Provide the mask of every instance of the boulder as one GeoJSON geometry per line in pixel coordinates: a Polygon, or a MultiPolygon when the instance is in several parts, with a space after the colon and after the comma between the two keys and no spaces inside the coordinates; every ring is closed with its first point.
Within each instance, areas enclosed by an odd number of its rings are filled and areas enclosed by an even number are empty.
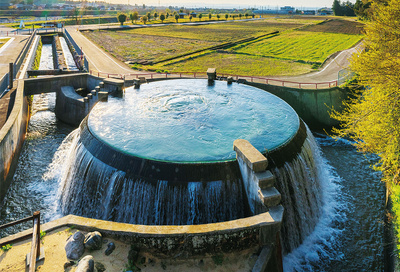
{"type": "Polygon", "coordinates": [[[77,231],[67,239],[67,241],[65,247],[66,254],[68,259],[76,260],[80,258],[83,254],[85,249],[84,245],[84,241],[85,237],[80,231],[77,231]]]}
{"type": "Polygon", "coordinates": [[[96,231],[95,232],[91,232],[86,235],[84,241],[84,247],[90,250],[97,250],[101,248],[102,244],[102,236],[100,232],[96,231]]]}
{"type": "Polygon", "coordinates": [[[86,256],[80,260],[76,269],[75,272],[94,272],[94,261],[93,256],[89,255],[86,256]]]}

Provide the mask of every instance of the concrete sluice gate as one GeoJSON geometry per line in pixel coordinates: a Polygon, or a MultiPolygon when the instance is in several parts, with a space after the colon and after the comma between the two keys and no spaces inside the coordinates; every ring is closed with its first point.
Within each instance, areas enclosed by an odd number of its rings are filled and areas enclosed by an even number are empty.
{"type": "Polygon", "coordinates": [[[242,160],[237,159],[232,146],[236,139],[246,139],[268,159],[268,169],[275,177],[275,187],[280,192],[284,215],[281,231],[283,251],[287,253],[298,246],[313,229],[321,213],[319,150],[311,134],[292,108],[286,102],[267,92],[250,86],[216,81],[210,85],[207,80],[191,79],[180,79],[154,82],[141,85],[139,89],[127,88],[122,97],[110,97],[107,102],[99,102],[81,124],[75,133],[73,143],[66,162],[61,184],[61,208],[63,213],[113,221],[145,225],[194,225],[221,222],[250,217],[271,210],[259,196],[261,191],[259,184],[253,184],[242,160]]]}

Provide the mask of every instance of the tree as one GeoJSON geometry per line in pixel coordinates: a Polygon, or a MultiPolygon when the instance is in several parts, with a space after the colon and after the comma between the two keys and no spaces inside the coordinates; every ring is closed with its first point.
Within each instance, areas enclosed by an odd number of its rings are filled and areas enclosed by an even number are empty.
{"type": "Polygon", "coordinates": [[[198,17],[199,17],[199,21],[201,21],[202,17],[202,13],[200,13],[198,17]]]}
{"type": "Polygon", "coordinates": [[[148,12],[146,13],[147,19],[150,23],[151,17],[151,12],[148,12]]]}
{"type": "Polygon", "coordinates": [[[333,2],[332,9],[334,13],[334,15],[339,16],[341,16],[343,12],[342,13],[342,9],[341,5],[340,0],[334,0],[333,2]]]}
{"type": "Polygon", "coordinates": [[[134,11],[136,12],[131,13],[130,15],[130,19],[132,22],[133,24],[134,22],[137,23],[135,22],[139,19],[139,15],[138,12],[134,11]]]}
{"type": "Polygon", "coordinates": [[[74,7],[76,8],[73,9],[72,16],[75,20],[76,22],[76,24],[78,24],[78,20],[79,14],[80,13],[79,8],[74,7]]]}
{"type": "Polygon", "coordinates": [[[141,19],[142,20],[145,25],[148,19],[146,15],[144,16],[142,16],[141,19]]]}
{"type": "Polygon", "coordinates": [[[211,20],[212,16],[212,14],[210,12],[208,15],[209,20],[211,20]]]}
{"type": "Polygon", "coordinates": [[[361,0],[356,0],[356,1],[354,5],[354,11],[355,13],[360,19],[365,20],[366,20],[372,16],[371,2],[370,1],[366,2],[364,2],[361,0]]]}
{"type": "Polygon", "coordinates": [[[165,14],[163,13],[161,13],[160,18],[160,19],[162,22],[163,24],[163,22],[166,18],[165,14]]]}
{"type": "Polygon", "coordinates": [[[219,22],[220,16],[221,18],[220,14],[217,14],[216,16],[219,22]]]}
{"type": "Polygon", "coordinates": [[[334,0],[332,7],[332,9],[334,12],[335,16],[355,16],[354,9],[354,4],[349,1],[341,3],[340,0],[334,0]]]}
{"type": "Polygon", "coordinates": [[[127,18],[127,15],[124,13],[119,13],[117,16],[118,22],[119,20],[121,27],[126,20],[127,18]]]}
{"type": "Polygon", "coordinates": [[[238,16],[239,16],[239,19],[241,19],[242,15],[240,12],[238,16]]]}
{"type": "Polygon", "coordinates": [[[229,16],[228,14],[225,14],[225,18],[226,20],[230,17],[229,16]]]}
{"type": "Polygon", "coordinates": [[[156,21],[158,17],[158,13],[156,12],[154,12],[153,16],[155,19],[156,21]]]}
{"type": "Polygon", "coordinates": [[[178,23],[179,17],[178,13],[177,15],[176,13],[175,16],[176,23],[178,23]]]}
{"type": "Polygon", "coordinates": [[[246,12],[244,15],[246,19],[247,19],[249,15],[250,14],[246,12]]]}
{"type": "Polygon", "coordinates": [[[192,15],[189,15],[189,17],[190,23],[193,17],[192,15]]]}
{"type": "Polygon", "coordinates": [[[335,111],[331,116],[341,122],[341,128],[334,131],[341,137],[347,136],[355,140],[355,145],[360,151],[377,154],[380,159],[375,168],[382,171],[384,180],[390,190],[393,184],[400,185],[400,64],[397,60],[400,53],[400,37],[397,33],[400,25],[400,0],[391,0],[386,4],[372,3],[373,14],[365,29],[366,35],[364,43],[366,49],[353,57],[351,67],[356,72],[358,84],[363,88],[355,92],[355,97],[345,104],[345,109],[340,113],[335,111]]]}

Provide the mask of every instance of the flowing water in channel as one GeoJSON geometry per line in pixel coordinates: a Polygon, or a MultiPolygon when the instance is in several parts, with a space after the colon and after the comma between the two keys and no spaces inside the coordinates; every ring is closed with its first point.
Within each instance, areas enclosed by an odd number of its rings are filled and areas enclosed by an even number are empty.
{"type": "Polygon", "coordinates": [[[65,39],[64,37],[61,37],[59,38],[64,55],[64,58],[67,65],[67,68],[70,70],[75,71],[79,70],[76,66],[76,64],[74,60],[74,58],[69,49],[65,39]]]}

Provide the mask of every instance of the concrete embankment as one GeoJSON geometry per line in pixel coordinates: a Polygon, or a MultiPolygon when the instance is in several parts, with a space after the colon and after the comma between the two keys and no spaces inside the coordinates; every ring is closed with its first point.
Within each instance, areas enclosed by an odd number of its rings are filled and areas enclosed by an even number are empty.
{"type": "Polygon", "coordinates": [[[20,81],[15,92],[15,99],[13,108],[6,122],[0,131],[0,199],[1,201],[4,197],[10,184],[17,165],[19,155],[22,147],[26,132],[29,118],[29,108],[27,99],[24,95],[24,87],[23,81],[20,81]]]}
{"type": "Polygon", "coordinates": [[[287,102],[307,124],[311,128],[319,129],[324,128],[329,128],[338,124],[338,121],[331,118],[330,113],[333,109],[339,111],[343,108],[343,103],[348,97],[348,89],[346,88],[335,87],[327,89],[300,89],[278,86],[259,83],[246,82],[246,84],[265,90],[277,96],[287,102]]]}

